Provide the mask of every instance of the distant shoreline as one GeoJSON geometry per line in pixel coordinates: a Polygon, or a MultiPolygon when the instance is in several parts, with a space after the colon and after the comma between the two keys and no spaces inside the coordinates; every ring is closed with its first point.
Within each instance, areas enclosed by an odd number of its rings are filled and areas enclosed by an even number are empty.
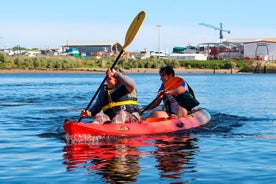
{"type": "MultiPolygon", "coordinates": [[[[21,69],[2,69],[0,70],[0,74],[4,74],[23,73],[73,73],[71,74],[85,73],[90,74],[95,73],[104,73],[108,69],[104,68],[100,68],[94,69],[96,68],[89,69],[85,69],[81,68],[80,69],[76,69],[56,70],[49,70],[25,69],[27,70],[21,69]]],[[[231,74],[231,69],[216,69],[215,71],[212,69],[194,69],[178,68],[174,68],[175,72],[178,73],[184,73],[182,74],[189,73],[212,73],[231,74]]],[[[159,69],[145,68],[132,68],[128,70],[124,70],[122,71],[126,73],[139,74],[157,74],[159,73],[159,69]]],[[[239,73],[238,70],[234,69],[232,70],[232,74],[239,73]]]]}

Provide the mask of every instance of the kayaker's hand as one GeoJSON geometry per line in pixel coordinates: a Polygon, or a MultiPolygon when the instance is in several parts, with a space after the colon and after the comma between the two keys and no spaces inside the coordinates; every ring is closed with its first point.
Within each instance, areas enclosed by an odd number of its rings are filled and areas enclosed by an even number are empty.
{"type": "Polygon", "coordinates": [[[107,77],[115,77],[116,71],[115,69],[111,69],[109,68],[106,73],[107,77]]]}
{"type": "Polygon", "coordinates": [[[158,92],[158,96],[161,98],[165,95],[165,91],[163,90],[162,90],[158,92]]]}
{"type": "Polygon", "coordinates": [[[171,115],[170,113],[169,119],[174,119],[178,118],[177,115],[172,113],[171,115]]]}
{"type": "Polygon", "coordinates": [[[170,95],[174,96],[175,92],[174,94],[174,90],[168,90],[164,92],[164,95],[170,95]]]}
{"type": "Polygon", "coordinates": [[[91,117],[91,112],[87,110],[82,110],[81,113],[81,115],[80,115],[82,118],[91,117]]]}

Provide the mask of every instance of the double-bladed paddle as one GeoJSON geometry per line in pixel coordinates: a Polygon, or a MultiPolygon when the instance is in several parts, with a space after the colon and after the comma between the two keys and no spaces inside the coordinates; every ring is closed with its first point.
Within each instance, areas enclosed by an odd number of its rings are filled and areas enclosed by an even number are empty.
{"type": "MultiPolygon", "coordinates": [[[[175,89],[182,85],[182,84],[184,80],[183,78],[177,76],[175,77],[174,77],[167,81],[164,85],[164,92],[172,89],[175,89]]],[[[159,95],[148,105],[142,110],[140,114],[142,115],[144,111],[148,109],[151,105],[157,101],[161,95],[161,94],[159,95]]]]}
{"type": "MultiPolygon", "coordinates": [[[[113,69],[117,63],[119,59],[127,47],[133,40],[142,24],[144,19],[146,15],[146,14],[144,11],[140,11],[134,19],[129,27],[125,37],[125,42],[122,48],[122,49],[114,62],[110,69],[113,69]]],[[[91,105],[98,94],[105,81],[107,78],[107,76],[106,75],[104,79],[102,82],[92,98],[87,106],[85,110],[88,110],[91,105]]],[[[78,121],[79,122],[81,121],[82,117],[80,117],[78,121]]]]}

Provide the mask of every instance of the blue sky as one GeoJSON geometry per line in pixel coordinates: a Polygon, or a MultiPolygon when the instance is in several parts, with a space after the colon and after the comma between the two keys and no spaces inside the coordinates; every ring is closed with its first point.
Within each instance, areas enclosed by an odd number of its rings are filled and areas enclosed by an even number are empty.
{"type": "Polygon", "coordinates": [[[39,0],[5,0],[0,3],[1,8],[0,15],[0,48],[12,47],[16,45],[29,48],[46,48],[44,47],[56,48],[69,41],[118,41],[123,45],[126,32],[131,22],[138,13],[143,10],[147,14],[142,26],[132,43],[127,47],[127,51],[158,50],[158,27],[155,25],[161,25],[160,30],[160,48],[171,53],[173,46],[187,46],[189,43],[195,45],[206,42],[216,42],[219,38],[219,31],[198,24],[202,22],[219,27],[221,21],[224,29],[232,31],[230,34],[224,32],[224,38],[276,38],[276,28],[274,10],[275,12],[276,2],[272,0],[253,1],[245,0],[198,0],[194,1],[184,0],[122,0],[118,1],[106,0],[93,1],[91,0],[49,0],[45,1],[39,0]]]}

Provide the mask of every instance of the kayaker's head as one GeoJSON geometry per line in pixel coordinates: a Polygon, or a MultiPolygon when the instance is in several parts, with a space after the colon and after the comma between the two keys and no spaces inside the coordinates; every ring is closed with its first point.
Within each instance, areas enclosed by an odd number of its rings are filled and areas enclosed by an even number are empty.
{"type": "Polygon", "coordinates": [[[109,89],[110,89],[114,88],[117,83],[117,79],[114,77],[107,77],[107,81],[106,79],[107,83],[107,85],[109,89]]]}
{"type": "Polygon", "coordinates": [[[108,69],[106,73],[107,77],[106,80],[108,88],[110,89],[114,88],[118,81],[118,80],[115,76],[116,70],[112,69],[113,70],[108,69]]]}
{"type": "Polygon", "coordinates": [[[170,66],[164,66],[166,67],[161,67],[159,72],[160,78],[160,80],[164,83],[165,83],[170,79],[175,76],[175,72],[173,68],[170,66]]]}

